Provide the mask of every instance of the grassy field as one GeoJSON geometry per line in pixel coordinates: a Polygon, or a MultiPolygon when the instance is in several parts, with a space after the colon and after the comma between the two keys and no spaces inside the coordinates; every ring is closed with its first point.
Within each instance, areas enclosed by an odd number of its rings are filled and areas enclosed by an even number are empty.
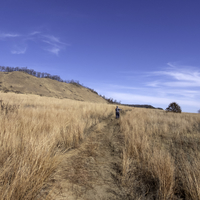
{"type": "Polygon", "coordinates": [[[163,111],[143,109],[134,109],[133,111],[124,116],[120,120],[120,125],[121,133],[124,134],[123,163],[123,170],[121,182],[127,195],[131,199],[193,199],[195,200],[200,199],[200,115],[185,113],[179,114],[167,113],[163,111]]]}
{"type": "MultiPolygon", "coordinates": [[[[116,185],[121,189],[117,190],[121,196],[117,199],[158,199],[162,200],[173,199],[200,199],[200,114],[195,114],[183,113],[179,114],[167,113],[165,111],[139,108],[130,108],[124,107],[125,110],[120,119],[115,119],[114,114],[115,105],[85,102],[63,99],[58,99],[51,97],[42,97],[35,95],[29,95],[9,93],[0,93],[1,98],[0,117],[0,199],[4,200],[39,199],[60,199],[53,196],[54,176],[60,165],[63,169],[62,176],[59,180],[64,177],[70,177],[70,169],[74,174],[70,179],[84,188],[88,182],[92,182],[88,178],[90,172],[100,174],[97,170],[101,168],[101,173],[108,177],[112,173],[114,168],[112,167],[115,160],[121,164],[121,169],[118,178],[112,182],[111,190],[116,185]],[[67,157],[69,150],[78,148],[84,143],[82,150],[73,153],[71,164],[62,161],[67,157]],[[92,165],[85,165],[84,159],[92,161],[92,165]],[[95,132],[90,139],[90,133],[95,125],[95,132]],[[86,149],[92,149],[86,156],[86,149]],[[85,182],[80,183],[81,180],[85,182]]],[[[90,196],[80,197],[80,199],[95,199],[89,192],[90,196]]],[[[92,189],[98,177],[95,176],[94,182],[90,183],[92,189]]],[[[104,189],[105,197],[107,194],[107,185],[104,189]]],[[[99,195],[103,191],[99,189],[99,195]]]]}
{"type": "Polygon", "coordinates": [[[47,186],[51,180],[52,175],[53,175],[62,159],[62,155],[70,148],[76,148],[87,136],[87,129],[93,125],[98,123],[102,118],[108,117],[113,110],[113,105],[89,103],[70,100],[63,100],[54,98],[42,97],[34,95],[27,95],[7,93],[9,94],[1,93],[2,104],[0,112],[0,151],[1,155],[0,160],[0,199],[13,199],[17,200],[22,199],[36,199],[43,188],[47,186]]]}

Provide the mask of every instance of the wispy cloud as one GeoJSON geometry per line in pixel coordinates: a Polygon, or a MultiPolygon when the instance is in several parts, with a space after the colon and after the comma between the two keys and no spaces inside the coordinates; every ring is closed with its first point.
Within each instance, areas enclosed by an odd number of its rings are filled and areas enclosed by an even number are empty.
{"type": "Polygon", "coordinates": [[[171,87],[185,87],[183,88],[188,87],[200,87],[200,82],[195,82],[197,81],[191,82],[181,81],[179,82],[167,82],[163,83],[163,85],[171,87]]]}
{"type": "Polygon", "coordinates": [[[25,54],[26,50],[26,48],[23,49],[16,50],[12,50],[11,53],[13,54],[25,54]]]}
{"type": "Polygon", "coordinates": [[[155,87],[157,87],[161,84],[160,81],[154,81],[146,83],[146,86],[155,87]]]}
{"type": "Polygon", "coordinates": [[[60,39],[52,35],[43,35],[41,36],[45,38],[46,39],[41,40],[45,43],[49,45],[49,47],[45,49],[48,51],[56,55],[58,55],[61,50],[65,48],[65,46],[67,46],[69,45],[65,43],[60,41],[60,39]]]}
{"type": "Polygon", "coordinates": [[[111,97],[123,103],[134,104],[149,104],[156,107],[161,107],[165,109],[170,103],[175,101],[182,107],[183,111],[192,112],[196,112],[200,107],[199,98],[200,100],[200,72],[199,68],[195,67],[182,66],[168,63],[166,68],[164,68],[159,71],[141,72],[137,72],[127,73],[127,76],[132,76],[134,81],[128,80],[122,85],[108,84],[99,86],[99,90],[97,90],[100,94],[104,94],[108,97],[111,97]],[[134,80],[137,79],[137,82],[134,80]]]}
{"type": "Polygon", "coordinates": [[[34,31],[30,33],[30,35],[34,35],[42,33],[38,31],[34,31]]]}
{"type": "Polygon", "coordinates": [[[60,50],[60,49],[56,47],[52,47],[54,48],[50,48],[46,50],[54,54],[58,55],[60,50]]]}
{"type": "Polygon", "coordinates": [[[18,34],[5,33],[1,33],[0,36],[0,38],[13,38],[21,36],[18,34]]]}
{"type": "Polygon", "coordinates": [[[118,89],[126,89],[130,90],[141,89],[141,87],[134,87],[126,86],[111,84],[105,86],[108,87],[118,89]]]}
{"type": "Polygon", "coordinates": [[[158,95],[164,97],[171,95],[179,96],[192,98],[198,95],[200,95],[199,91],[193,89],[189,89],[187,90],[184,88],[178,88],[174,87],[174,85],[171,87],[159,87],[155,88],[154,85],[153,85],[151,89],[148,87],[142,86],[144,87],[131,87],[122,85],[118,85],[108,84],[104,86],[111,91],[127,91],[131,93],[133,92],[133,93],[137,92],[138,94],[139,90],[141,93],[149,94],[158,96],[156,95],[160,94],[158,95]]]}
{"type": "Polygon", "coordinates": [[[53,42],[46,40],[42,40],[42,42],[46,43],[53,46],[55,45],[56,46],[53,42]]]}
{"type": "Polygon", "coordinates": [[[47,38],[51,41],[57,43],[61,43],[59,39],[59,38],[56,37],[52,35],[42,35],[47,38]]]}
{"type": "Polygon", "coordinates": [[[157,87],[161,86],[176,87],[200,87],[200,72],[199,70],[192,67],[186,69],[186,67],[182,66],[175,66],[170,63],[168,63],[169,68],[164,69],[166,70],[151,72],[150,71],[149,76],[162,77],[162,80],[158,80],[151,82],[147,83],[147,86],[157,87]]]}
{"type": "Polygon", "coordinates": [[[9,45],[15,46],[19,46],[22,44],[26,47],[24,48],[19,48],[12,50],[11,51],[12,54],[25,54],[27,49],[27,45],[30,49],[30,44],[29,46],[28,43],[33,42],[37,43],[38,47],[55,55],[58,55],[62,49],[63,51],[67,45],[68,47],[69,45],[63,42],[57,37],[56,37],[53,35],[48,35],[44,34],[39,31],[34,31],[26,35],[15,34],[9,33],[0,33],[0,39],[4,40],[4,41],[8,42],[10,41],[9,45]],[[13,38],[11,41],[10,38],[13,38]],[[7,40],[4,39],[7,38],[7,40]]]}

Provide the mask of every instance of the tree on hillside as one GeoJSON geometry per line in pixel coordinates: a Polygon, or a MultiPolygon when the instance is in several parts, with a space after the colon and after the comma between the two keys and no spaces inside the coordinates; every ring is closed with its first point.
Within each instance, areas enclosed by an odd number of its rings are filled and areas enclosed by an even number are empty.
{"type": "Polygon", "coordinates": [[[168,107],[166,109],[167,112],[171,112],[180,113],[182,112],[181,107],[175,102],[171,102],[173,103],[170,103],[168,107]]]}
{"type": "Polygon", "coordinates": [[[37,72],[37,77],[40,78],[41,76],[41,72],[37,72]]]}

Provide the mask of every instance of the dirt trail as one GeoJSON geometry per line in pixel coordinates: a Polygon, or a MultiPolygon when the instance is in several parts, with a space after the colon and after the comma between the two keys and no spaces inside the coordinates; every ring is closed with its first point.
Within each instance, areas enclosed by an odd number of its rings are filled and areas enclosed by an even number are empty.
{"type": "Polygon", "coordinates": [[[67,152],[61,165],[59,171],[56,176],[57,190],[59,189],[60,193],[55,200],[59,200],[70,199],[70,200],[77,199],[98,200],[100,199],[104,200],[109,199],[122,199],[123,194],[119,187],[118,180],[119,174],[121,173],[122,155],[122,150],[123,140],[122,135],[119,131],[119,120],[115,119],[114,115],[108,118],[103,120],[97,125],[90,129],[88,137],[86,141],[80,145],[80,147],[74,150],[67,152]]]}

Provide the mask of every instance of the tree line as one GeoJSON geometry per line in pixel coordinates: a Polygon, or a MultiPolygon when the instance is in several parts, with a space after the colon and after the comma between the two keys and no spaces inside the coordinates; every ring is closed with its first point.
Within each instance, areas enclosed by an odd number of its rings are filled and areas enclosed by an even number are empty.
{"type": "MultiPolygon", "coordinates": [[[[4,72],[8,72],[19,71],[27,73],[30,75],[34,76],[38,78],[49,78],[53,80],[56,80],[60,82],[64,82],[69,83],[70,81],[63,80],[59,77],[61,76],[56,75],[52,75],[48,73],[42,72],[38,72],[32,69],[28,69],[27,67],[21,67],[23,68],[17,67],[10,67],[0,66],[0,71],[4,72]]],[[[78,81],[75,83],[79,84],[78,81]]]]}
{"type": "Polygon", "coordinates": [[[103,95],[99,95],[95,90],[85,86],[84,85],[79,83],[79,81],[75,80],[64,80],[57,75],[52,75],[48,73],[44,72],[38,72],[32,69],[28,69],[27,67],[21,67],[23,68],[18,67],[0,66],[0,71],[3,72],[7,72],[20,71],[36,77],[39,78],[47,78],[61,82],[63,82],[73,84],[77,86],[81,86],[86,88],[90,90],[92,92],[100,96],[105,99],[108,103],[114,103],[119,104],[121,103],[116,100],[115,100],[112,98],[108,98],[103,95]]]}

